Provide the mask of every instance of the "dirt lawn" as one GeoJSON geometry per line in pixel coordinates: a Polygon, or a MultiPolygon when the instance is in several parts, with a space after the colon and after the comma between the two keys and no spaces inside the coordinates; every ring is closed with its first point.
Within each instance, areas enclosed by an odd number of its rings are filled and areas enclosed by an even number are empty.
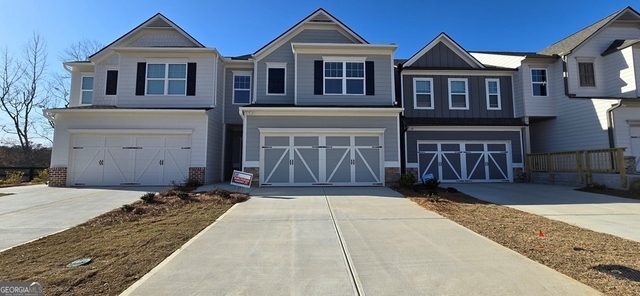
{"type": "Polygon", "coordinates": [[[159,197],[152,203],[135,202],[128,210],[116,209],[71,229],[0,253],[0,281],[36,281],[43,285],[44,295],[117,295],[123,291],[225,212],[235,203],[245,201],[249,196],[234,193],[227,197],[210,194],[191,195],[188,200],[183,200],[174,195],[159,197]],[[69,262],[89,256],[93,261],[88,265],[72,268],[66,266],[69,262]]]}
{"type": "Polygon", "coordinates": [[[449,193],[439,189],[438,194],[442,198],[437,202],[427,197],[427,190],[400,190],[404,195],[423,207],[439,214],[465,227],[529,258],[545,265],[609,295],[640,295],[640,243],[623,239],[615,236],[596,232],[503,206],[482,201],[461,193],[449,193]]]}

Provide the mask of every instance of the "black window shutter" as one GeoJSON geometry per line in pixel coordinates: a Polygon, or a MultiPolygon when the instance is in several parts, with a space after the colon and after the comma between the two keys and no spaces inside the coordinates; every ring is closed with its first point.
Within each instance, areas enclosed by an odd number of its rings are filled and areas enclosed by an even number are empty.
{"type": "Polygon", "coordinates": [[[314,61],[314,94],[317,95],[322,95],[323,93],[323,61],[321,60],[318,60],[314,61]]]}
{"type": "Polygon", "coordinates": [[[136,96],[144,96],[145,92],[146,69],[146,63],[142,62],[139,62],[137,66],[136,85],[136,93],[135,91],[136,96]]]}
{"type": "Polygon", "coordinates": [[[268,94],[285,94],[285,68],[268,68],[268,94]]]}
{"type": "Polygon", "coordinates": [[[188,63],[187,72],[187,88],[186,95],[189,96],[195,96],[196,90],[196,63],[188,63]]]}
{"type": "Polygon", "coordinates": [[[366,95],[371,96],[375,95],[375,85],[374,66],[374,62],[372,61],[366,61],[365,64],[365,68],[366,90],[366,95]]]}
{"type": "Polygon", "coordinates": [[[112,70],[108,70],[107,72],[106,85],[106,90],[105,95],[116,95],[117,93],[117,89],[118,71],[112,70]]]}

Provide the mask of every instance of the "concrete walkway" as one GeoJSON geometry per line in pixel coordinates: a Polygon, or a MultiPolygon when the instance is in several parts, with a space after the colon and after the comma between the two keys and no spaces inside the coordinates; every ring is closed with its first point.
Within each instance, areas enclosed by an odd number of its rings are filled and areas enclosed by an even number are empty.
{"type": "Polygon", "coordinates": [[[387,188],[317,188],[260,188],[253,191],[251,200],[235,206],[216,222],[125,291],[124,295],[295,295],[600,295],[596,291],[568,277],[530,260],[442,217],[420,207],[387,188]]]}
{"type": "Polygon", "coordinates": [[[507,184],[501,183],[477,183],[475,184],[461,184],[452,186],[467,194],[486,201],[507,206],[595,231],[605,233],[640,242],[640,200],[622,198],[599,194],[576,191],[573,187],[524,183],[507,184]]]}
{"type": "Polygon", "coordinates": [[[0,188],[0,193],[11,193],[11,195],[0,196],[0,251],[45,236],[67,229],[120,206],[138,200],[141,195],[148,191],[157,191],[163,188],[124,187],[99,189],[95,188],[57,188],[44,185],[31,185],[14,187],[0,188]]]}

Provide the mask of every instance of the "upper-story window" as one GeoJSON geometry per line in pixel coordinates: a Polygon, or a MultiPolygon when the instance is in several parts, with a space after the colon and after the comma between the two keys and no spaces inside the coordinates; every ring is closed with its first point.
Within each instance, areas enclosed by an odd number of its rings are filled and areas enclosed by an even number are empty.
{"type": "Polygon", "coordinates": [[[593,62],[589,62],[583,61],[585,62],[578,62],[579,76],[580,86],[583,87],[595,87],[595,81],[594,64],[593,62]]]}
{"type": "Polygon", "coordinates": [[[433,86],[433,78],[413,78],[414,100],[414,109],[434,109],[433,86]]]}
{"type": "Polygon", "coordinates": [[[486,87],[487,109],[490,110],[500,110],[501,108],[500,84],[500,79],[486,79],[486,87]]]}
{"type": "Polygon", "coordinates": [[[448,78],[449,90],[449,108],[452,109],[468,110],[469,108],[468,84],[468,80],[465,78],[448,78]]]}
{"type": "Polygon", "coordinates": [[[547,69],[537,69],[533,68],[535,69],[531,69],[531,74],[532,88],[533,96],[543,96],[543,97],[548,95],[547,82],[547,69]]]}
{"type": "Polygon", "coordinates": [[[267,95],[286,95],[286,63],[267,63],[267,95]]]}
{"type": "Polygon", "coordinates": [[[324,61],[324,94],[338,94],[361,95],[365,95],[365,61],[324,61]]]}
{"type": "Polygon", "coordinates": [[[117,70],[107,70],[106,74],[106,80],[105,95],[115,95],[117,94],[117,90],[118,72],[117,70]]]}
{"type": "Polygon", "coordinates": [[[81,86],[81,104],[92,104],[93,90],[93,84],[94,78],[91,76],[84,76],[82,77],[81,86]]]}
{"type": "Polygon", "coordinates": [[[251,100],[251,72],[246,72],[234,71],[233,82],[233,104],[250,104],[251,100]]]}
{"type": "Polygon", "coordinates": [[[147,66],[147,82],[146,95],[186,95],[187,77],[187,64],[183,63],[177,64],[169,64],[149,63],[147,66]]]}

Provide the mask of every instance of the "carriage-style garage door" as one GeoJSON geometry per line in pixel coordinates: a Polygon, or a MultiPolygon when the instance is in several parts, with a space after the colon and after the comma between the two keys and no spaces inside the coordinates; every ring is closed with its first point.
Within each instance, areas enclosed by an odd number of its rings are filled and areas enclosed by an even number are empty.
{"type": "Polygon", "coordinates": [[[261,156],[261,167],[260,182],[262,186],[286,186],[299,185],[303,186],[318,185],[327,185],[344,186],[349,185],[372,186],[383,186],[383,169],[381,135],[300,135],[264,135],[261,156]]]}
{"type": "Polygon", "coordinates": [[[190,135],[109,135],[105,136],[77,135],[73,139],[71,172],[72,180],[70,185],[79,186],[142,185],[167,185],[172,181],[180,182],[187,179],[191,153],[190,135]]]}
{"type": "Polygon", "coordinates": [[[432,173],[435,177],[444,182],[508,182],[512,181],[511,161],[511,146],[509,142],[440,142],[418,141],[418,161],[420,176],[426,173],[432,173]]]}

